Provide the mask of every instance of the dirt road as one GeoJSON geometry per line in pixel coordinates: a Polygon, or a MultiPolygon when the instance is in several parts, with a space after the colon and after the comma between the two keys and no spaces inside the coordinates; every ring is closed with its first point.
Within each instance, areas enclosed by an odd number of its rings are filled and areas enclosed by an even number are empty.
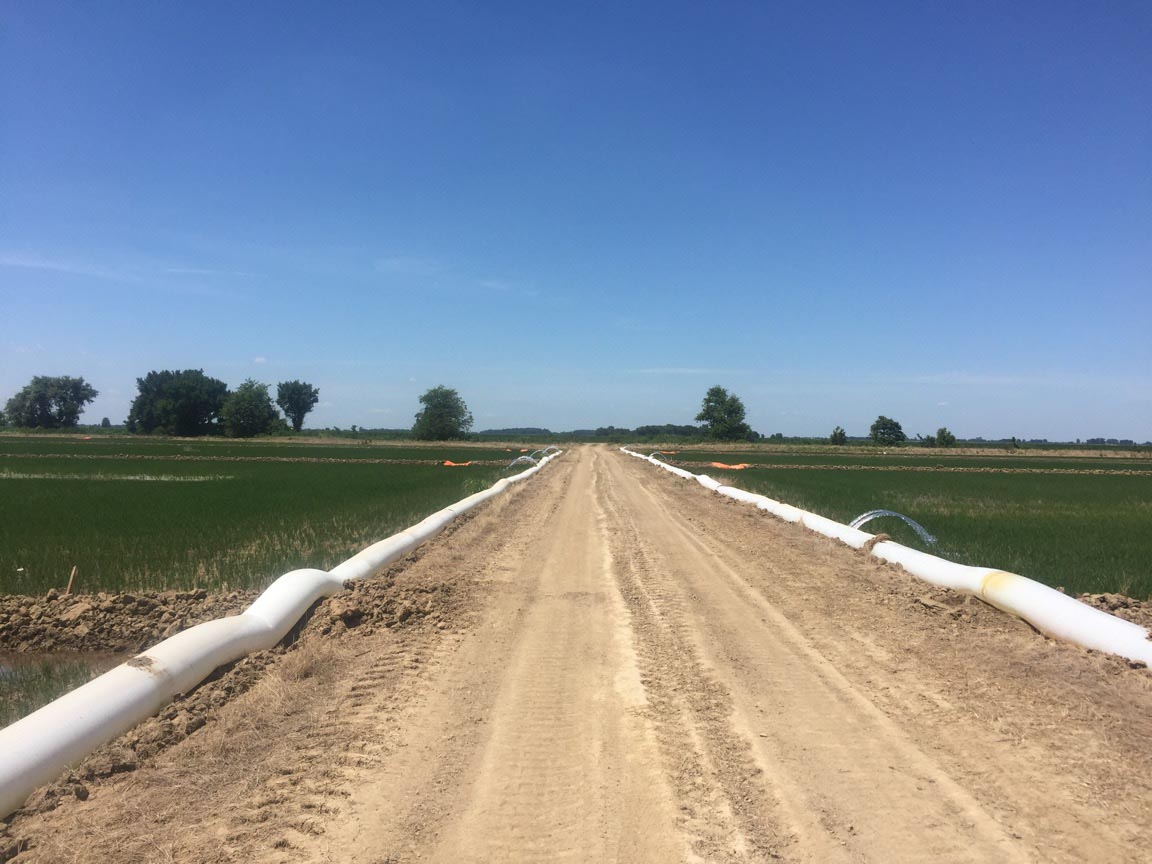
{"type": "Polygon", "coordinates": [[[210,725],[126,779],[95,788],[88,799],[16,823],[33,844],[17,861],[323,861],[342,862],[575,861],[676,862],[1144,861],[1152,838],[1152,677],[1122,662],[1050,642],[993,609],[926,586],[897,570],[604,448],[576,448],[528,484],[438,541],[393,576],[414,586],[434,585],[454,598],[417,627],[353,628],[336,638],[313,627],[265,684],[221,707],[210,725]]]}

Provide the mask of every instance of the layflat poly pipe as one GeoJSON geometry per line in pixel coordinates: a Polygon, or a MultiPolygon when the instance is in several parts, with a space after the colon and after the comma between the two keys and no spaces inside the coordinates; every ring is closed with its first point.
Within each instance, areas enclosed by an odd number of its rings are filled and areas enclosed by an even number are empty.
{"type": "Polygon", "coordinates": [[[278,578],[241,614],[210,621],[181,632],[0,731],[0,819],[19,807],[30,793],[99,747],[156,713],[175,696],[196,686],[218,667],[279,643],[315,602],[343,590],[345,581],[366,578],[435,536],[456,517],[536,473],[562,451],[543,457],[539,464],[434,513],[412,527],[368,547],[328,572],[314,569],[294,570],[278,578]]]}
{"type": "MultiPolygon", "coordinates": [[[[991,568],[962,565],[888,540],[874,545],[868,553],[887,562],[898,564],[913,575],[933,584],[970,594],[1026,621],[1044,634],[1082,646],[1152,665],[1152,643],[1148,629],[1104,612],[1032,579],[991,568]]],[[[799,522],[809,529],[858,549],[864,548],[875,536],[827,518],[760,495],[720,484],[706,475],[696,475],[622,447],[626,454],[648,461],[685,479],[692,479],[717,493],[755,506],[790,522],[799,522]]]]}

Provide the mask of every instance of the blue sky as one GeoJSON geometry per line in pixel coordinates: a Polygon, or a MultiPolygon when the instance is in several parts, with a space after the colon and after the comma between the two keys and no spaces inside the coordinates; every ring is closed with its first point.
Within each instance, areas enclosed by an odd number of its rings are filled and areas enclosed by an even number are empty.
{"type": "Polygon", "coordinates": [[[199,368],[226,381],[305,379],[319,386],[322,400],[307,425],[409,426],[422,390],[441,383],[460,389],[481,428],[535,425],[561,428],[691,421],[707,388],[719,382],[744,398],[753,427],[764,433],[827,434],[836,423],[860,435],[879,413],[896,417],[910,434],[948,426],[963,437],[1152,437],[1152,6],[1146,3],[368,3],[0,2],[0,401],[36,374],[81,374],[102,392],[83,420],[124,419],[139,376],[158,368],[199,368]]]}

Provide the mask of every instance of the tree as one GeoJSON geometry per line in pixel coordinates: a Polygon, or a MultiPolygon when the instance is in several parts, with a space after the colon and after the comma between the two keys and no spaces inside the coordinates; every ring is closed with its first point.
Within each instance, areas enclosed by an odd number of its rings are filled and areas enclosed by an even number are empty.
{"type": "Polygon", "coordinates": [[[228,395],[228,388],[224,382],[205,375],[202,370],[150,371],[145,377],[136,379],[139,392],[130,409],[127,424],[129,432],[145,434],[155,433],[179,436],[198,436],[218,433],[217,419],[228,395]]]}
{"type": "Polygon", "coordinates": [[[305,417],[318,402],[319,390],[311,385],[297,380],[281,382],[277,385],[277,394],[276,403],[289,419],[295,432],[300,432],[305,417]]]}
{"type": "Polygon", "coordinates": [[[103,417],[101,421],[101,428],[111,428],[112,425],[109,417],[103,417]]]}
{"type": "Polygon", "coordinates": [[[418,400],[425,407],[417,413],[412,431],[414,437],[423,440],[446,440],[466,438],[474,419],[456,390],[440,385],[425,392],[418,400]]]}
{"type": "Polygon", "coordinates": [[[846,432],[842,427],[836,426],[829,437],[829,443],[833,445],[842,446],[846,444],[847,440],[846,432]]]}
{"type": "Polygon", "coordinates": [[[662,439],[678,437],[700,437],[701,429],[695,426],[687,425],[668,424],[656,425],[637,426],[634,432],[636,437],[655,439],[662,439]]]}
{"type": "Polygon", "coordinates": [[[248,379],[229,394],[220,411],[220,426],[228,437],[248,438],[271,431],[280,419],[272,402],[267,385],[248,379]]]}
{"type": "Polygon", "coordinates": [[[898,422],[881,414],[870,428],[870,436],[875,443],[882,446],[895,446],[904,441],[907,437],[898,422]]]}
{"type": "Polygon", "coordinates": [[[937,436],[930,434],[923,436],[917,434],[917,443],[921,445],[921,446],[933,448],[937,446],[937,436]]]}
{"type": "Polygon", "coordinates": [[[85,406],[98,396],[98,392],[81,377],[77,378],[66,376],[34,376],[30,383],[8,401],[5,411],[11,424],[18,427],[31,428],[71,428],[77,425],[79,417],[85,406]]]}
{"type": "Polygon", "coordinates": [[[745,408],[739,397],[720,386],[713,386],[707,392],[703,400],[701,410],[695,419],[703,423],[708,437],[719,440],[740,440],[750,436],[753,432],[745,421],[745,408]]]}
{"type": "Polygon", "coordinates": [[[954,446],[956,442],[956,438],[954,434],[949,431],[946,427],[941,427],[937,432],[935,437],[936,441],[936,446],[945,448],[954,446]]]}

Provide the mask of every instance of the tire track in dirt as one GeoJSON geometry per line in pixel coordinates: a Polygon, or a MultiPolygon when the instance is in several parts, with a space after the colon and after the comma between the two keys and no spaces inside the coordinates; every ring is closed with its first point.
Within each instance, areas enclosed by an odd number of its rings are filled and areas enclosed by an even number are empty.
{"type": "Polygon", "coordinates": [[[675,611],[692,604],[680,629],[686,653],[694,650],[706,655],[735,697],[724,706],[744,729],[758,729],[753,741],[757,761],[775,788],[793,840],[788,856],[811,861],[868,860],[1028,861],[1005,831],[959,785],[920,751],[791,626],[787,619],[747,587],[739,572],[717,555],[706,540],[678,522],[660,500],[630,478],[619,476],[612,488],[620,499],[620,521],[632,520],[623,542],[650,562],[642,571],[676,598],[664,604],[675,611]]]}
{"type": "Polygon", "coordinates": [[[1043,639],[1020,622],[982,604],[920,582],[897,568],[869,561],[838,544],[630,460],[619,460],[625,481],[611,486],[625,496],[644,536],[660,539],[665,569],[690,597],[704,657],[735,696],[737,724],[747,730],[762,765],[792,815],[798,841],[784,853],[799,860],[929,860],[935,847],[941,860],[975,860],[1142,861],[1150,839],[1148,819],[1152,814],[1152,676],[1117,659],[1043,639]],[[900,761],[878,759],[888,732],[864,736],[863,747],[836,753],[868,727],[859,723],[862,709],[866,723],[896,731],[900,761]],[[809,718],[791,702],[828,687],[851,697],[809,718]],[[797,680],[784,672],[796,653],[808,656],[813,671],[797,680]],[[908,807],[889,793],[894,785],[913,797],[908,807]],[[1004,848],[963,842],[965,831],[1004,848]],[[961,849],[940,850],[950,833],[961,849]]]}
{"type": "Polygon", "coordinates": [[[522,604],[536,593],[529,585],[526,598],[509,589],[509,561],[525,560],[537,543],[536,523],[548,523],[557,509],[571,465],[553,465],[553,484],[532,484],[519,492],[533,503],[529,509],[523,499],[506,517],[492,518],[478,548],[456,548],[446,554],[448,567],[459,567],[457,577],[472,583],[475,591],[465,627],[439,643],[428,661],[406,657],[401,661],[420,670],[408,688],[398,690],[381,681],[381,687],[365,677],[353,685],[355,712],[351,718],[342,717],[341,739],[375,742],[380,762],[353,766],[345,775],[342,793],[345,797],[339,813],[328,819],[323,836],[299,845],[304,859],[368,864],[424,860],[455,810],[467,769],[492,713],[499,679],[524,618],[522,604]],[[484,594],[502,613],[495,618],[485,614],[484,594]],[[531,509],[531,518],[524,518],[524,510],[531,509]]]}
{"type": "Polygon", "coordinates": [[[751,757],[749,745],[729,723],[733,705],[726,689],[703,667],[690,634],[681,595],[664,584],[657,555],[613,490],[606,474],[598,477],[597,496],[605,513],[604,526],[611,539],[614,575],[630,614],[642,682],[648,694],[649,714],[656,728],[666,769],[676,793],[680,812],[677,822],[702,861],[766,861],[777,857],[780,844],[778,810],[760,781],[762,772],[751,757]]]}
{"type": "Polygon", "coordinates": [[[672,806],[661,779],[655,742],[641,710],[643,694],[633,665],[622,605],[616,595],[590,488],[598,453],[578,453],[564,498],[526,556],[505,561],[509,587],[531,586],[506,660],[493,682],[496,693],[466,776],[461,778],[463,791],[438,843],[426,853],[431,861],[669,861],[683,857],[679,842],[666,830],[672,823],[672,806]]]}

